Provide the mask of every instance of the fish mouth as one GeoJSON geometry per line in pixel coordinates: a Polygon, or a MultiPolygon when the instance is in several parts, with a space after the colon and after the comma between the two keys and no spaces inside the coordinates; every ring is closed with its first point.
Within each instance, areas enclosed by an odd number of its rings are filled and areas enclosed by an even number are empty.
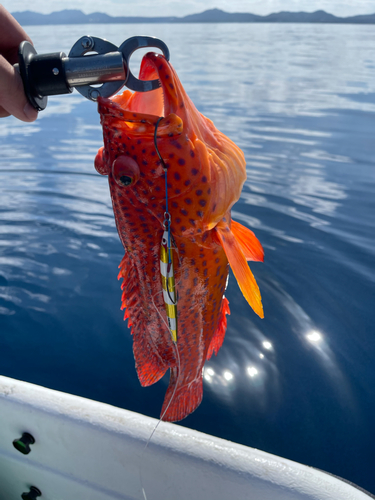
{"type": "Polygon", "coordinates": [[[175,72],[163,55],[155,53],[148,53],[142,59],[139,76],[139,80],[159,80],[161,86],[154,90],[146,92],[132,92],[125,90],[121,95],[117,95],[109,99],[103,98],[98,98],[99,112],[104,118],[109,117],[121,120],[122,126],[127,128],[129,133],[133,135],[146,135],[153,134],[158,123],[158,136],[171,136],[181,134],[183,128],[184,114],[183,96],[181,93],[182,87],[175,72]],[[180,106],[176,105],[180,101],[180,106]]]}

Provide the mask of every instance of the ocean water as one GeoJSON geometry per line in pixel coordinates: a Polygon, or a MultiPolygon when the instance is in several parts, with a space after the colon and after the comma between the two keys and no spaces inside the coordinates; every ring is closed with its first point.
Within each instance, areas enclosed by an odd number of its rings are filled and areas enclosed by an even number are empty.
{"type": "MultiPolygon", "coordinates": [[[[375,323],[375,26],[267,24],[109,25],[34,27],[28,29],[38,52],[69,51],[74,42],[85,33],[103,37],[117,44],[132,35],[147,34],[162,38],[170,48],[172,62],[194,104],[245,151],[248,178],[240,200],[234,207],[233,218],[253,229],[265,248],[265,262],[251,264],[262,293],[266,319],[255,317],[231,275],[227,292],[231,310],[225,342],[218,356],[205,365],[203,404],[180,424],[322,469],[354,482],[374,493],[375,323]]],[[[107,181],[94,170],[93,161],[102,140],[96,105],[77,94],[53,97],[35,124],[24,124],[12,118],[0,120],[0,374],[119,406],[155,417],[159,416],[168,378],[149,388],[141,388],[135,372],[131,336],[122,318],[117,267],[123,255],[114,222],[107,181]]],[[[134,73],[141,58],[134,54],[134,73]]]]}

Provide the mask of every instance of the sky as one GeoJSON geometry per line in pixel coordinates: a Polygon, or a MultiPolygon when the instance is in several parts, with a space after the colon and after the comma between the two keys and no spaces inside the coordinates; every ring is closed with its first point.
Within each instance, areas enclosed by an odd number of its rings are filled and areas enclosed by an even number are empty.
{"type": "Polygon", "coordinates": [[[205,0],[204,3],[200,0],[79,0],[33,0],[32,5],[30,0],[5,0],[1,2],[5,8],[11,12],[30,10],[46,14],[55,11],[66,9],[79,9],[86,13],[103,12],[115,16],[184,16],[190,14],[199,13],[207,9],[216,8],[229,12],[248,12],[260,15],[266,15],[273,12],[287,11],[302,11],[311,12],[322,9],[335,15],[342,17],[361,14],[375,14],[375,0],[205,0]]]}

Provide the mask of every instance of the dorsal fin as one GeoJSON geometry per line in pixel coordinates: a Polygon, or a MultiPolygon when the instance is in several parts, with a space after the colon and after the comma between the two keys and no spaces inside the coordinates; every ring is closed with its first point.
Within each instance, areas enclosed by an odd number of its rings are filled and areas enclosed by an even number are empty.
{"type": "MultiPolygon", "coordinates": [[[[133,265],[128,253],[126,253],[120,264],[120,271],[118,278],[123,278],[122,289],[122,305],[121,309],[125,309],[124,319],[128,319],[128,327],[132,327],[131,332],[133,336],[133,350],[138,377],[142,386],[148,386],[158,381],[165,373],[169,366],[168,360],[163,360],[159,355],[156,348],[152,342],[154,331],[165,327],[160,324],[161,320],[155,308],[151,304],[148,311],[144,310],[149,306],[141,299],[139,285],[139,278],[136,267],[133,265]]],[[[162,305],[157,304],[162,310],[162,305]]]]}

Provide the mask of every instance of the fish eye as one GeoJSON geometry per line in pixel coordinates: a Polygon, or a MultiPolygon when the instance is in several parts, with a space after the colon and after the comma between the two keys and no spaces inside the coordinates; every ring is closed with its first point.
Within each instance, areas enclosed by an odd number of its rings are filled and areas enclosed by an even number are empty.
{"type": "Polygon", "coordinates": [[[133,182],[133,178],[129,176],[124,176],[126,175],[122,176],[121,176],[119,180],[122,185],[124,186],[128,186],[132,184],[133,182]]]}
{"type": "Polygon", "coordinates": [[[113,177],[117,184],[121,187],[129,187],[134,185],[138,180],[140,176],[140,170],[137,162],[133,159],[127,156],[121,156],[114,160],[112,167],[112,171],[113,177]]]}

